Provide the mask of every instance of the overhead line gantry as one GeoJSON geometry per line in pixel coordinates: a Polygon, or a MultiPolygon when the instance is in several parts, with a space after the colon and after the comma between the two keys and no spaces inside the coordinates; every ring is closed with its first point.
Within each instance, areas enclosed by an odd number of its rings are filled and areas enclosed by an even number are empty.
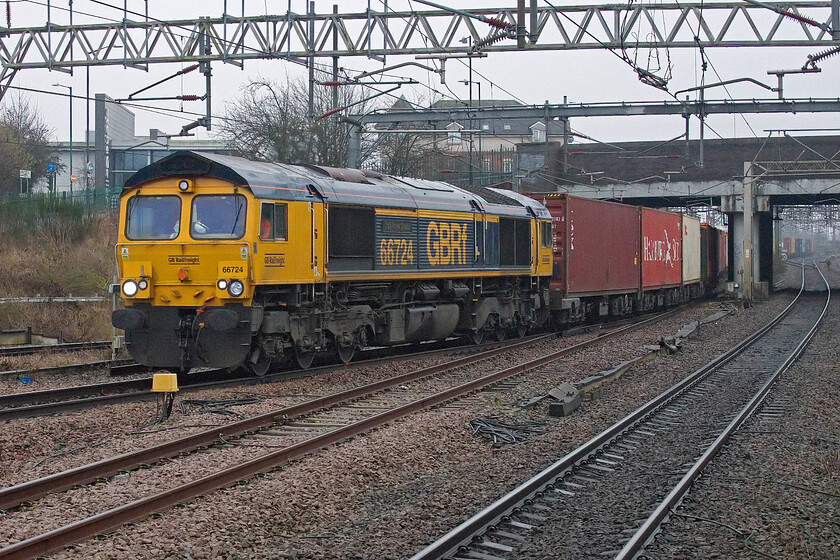
{"type": "Polygon", "coordinates": [[[818,0],[777,3],[709,2],[591,5],[553,7],[520,0],[518,8],[479,8],[454,12],[443,10],[342,13],[289,13],[278,15],[205,17],[172,21],[149,19],[96,24],[60,25],[48,22],[44,27],[11,28],[0,31],[0,99],[19,70],[43,68],[68,72],[72,67],[117,66],[145,69],[152,63],[220,61],[240,66],[245,60],[294,58],[303,61],[316,57],[368,56],[374,57],[469,53],[473,48],[458,41],[467,32],[477,45],[499,34],[499,30],[482,22],[491,18],[507,25],[507,38],[481,47],[483,52],[640,48],[751,47],[811,47],[816,49],[840,45],[840,0],[818,0]]]}

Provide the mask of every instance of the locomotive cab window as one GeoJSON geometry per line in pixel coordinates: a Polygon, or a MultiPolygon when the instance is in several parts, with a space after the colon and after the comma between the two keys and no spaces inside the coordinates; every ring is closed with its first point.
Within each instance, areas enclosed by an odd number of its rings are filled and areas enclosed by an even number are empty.
{"type": "Polygon", "coordinates": [[[125,234],[128,239],[135,240],[151,240],[174,239],[180,233],[180,225],[181,199],[176,196],[146,196],[136,195],[127,201],[125,225],[125,234]]]}
{"type": "Polygon", "coordinates": [[[237,239],[242,237],[245,231],[246,199],[243,195],[200,195],[193,198],[190,223],[190,234],[195,239],[237,239]]]}
{"type": "Polygon", "coordinates": [[[261,207],[259,236],[262,241],[278,240],[287,241],[288,222],[287,205],[278,203],[262,203],[261,207]]]}
{"type": "Polygon", "coordinates": [[[552,225],[550,221],[541,222],[541,243],[542,247],[546,248],[550,248],[552,245],[552,225]]]}

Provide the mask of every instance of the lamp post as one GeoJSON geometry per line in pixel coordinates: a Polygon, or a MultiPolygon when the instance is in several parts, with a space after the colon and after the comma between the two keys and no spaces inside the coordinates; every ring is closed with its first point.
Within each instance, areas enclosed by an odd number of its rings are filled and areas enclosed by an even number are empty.
{"type": "Polygon", "coordinates": [[[89,205],[90,203],[90,157],[89,153],[90,115],[90,65],[86,65],[86,94],[85,98],[86,108],[85,144],[85,198],[89,205]]]}
{"type": "MultiPolygon", "coordinates": [[[[478,106],[477,108],[479,116],[478,121],[478,126],[479,130],[483,130],[481,126],[481,81],[473,81],[470,75],[470,79],[459,80],[459,82],[469,86],[470,130],[474,129],[472,105],[472,85],[475,84],[478,86],[478,106]]],[[[470,171],[469,173],[471,185],[473,181],[473,133],[470,131],[470,156],[469,160],[470,166],[470,171]]],[[[481,172],[484,172],[483,163],[482,134],[480,131],[478,140],[479,144],[479,159],[481,167],[481,172]]]]}
{"type": "MultiPolygon", "coordinates": [[[[472,95],[472,86],[474,83],[478,85],[478,110],[480,116],[481,108],[481,93],[480,82],[473,81],[472,58],[472,48],[473,36],[469,35],[460,39],[459,42],[463,44],[468,44],[471,52],[468,56],[468,65],[469,79],[459,81],[469,86],[470,130],[474,129],[472,105],[473,96],[472,95]]],[[[473,184],[473,132],[470,132],[469,165],[469,183],[473,184]]],[[[479,157],[482,158],[482,140],[481,133],[479,133],[479,157]]],[[[479,116],[478,122],[481,126],[481,119],[479,116]]],[[[482,172],[483,170],[483,160],[482,162],[482,172]]]]}
{"type": "Polygon", "coordinates": [[[59,87],[68,88],[69,92],[69,156],[70,178],[70,198],[72,203],[73,191],[73,184],[72,180],[73,170],[73,151],[72,138],[73,116],[73,88],[70,86],[56,83],[52,86],[59,87]]]}

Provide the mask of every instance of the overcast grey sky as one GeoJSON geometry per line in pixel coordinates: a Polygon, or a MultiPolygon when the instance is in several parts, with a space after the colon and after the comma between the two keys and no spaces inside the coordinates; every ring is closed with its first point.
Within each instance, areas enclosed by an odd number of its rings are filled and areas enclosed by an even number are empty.
{"type": "MultiPolygon", "coordinates": [[[[481,83],[482,99],[517,99],[526,104],[561,103],[565,95],[570,102],[584,103],[674,100],[669,94],[641,83],[632,69],[606,50],[574,51],[492,53],[486,58],[473,60],[473,80],[481,83]]],[[[813,48],[706,48],[709,65],[705,83],[748,77],[775,86],[776,77],[767,75],[768,70],[801,68],[813,48]]],[[[574,130],[602,141],[619,141],[672,138],[684,133],[685,119],[676,117],[625,117],[577,119],[572,124],[574,130]]],[[[708,119],[707,137],[766,136],[765,129],[840,127],[840,116],[833,114],[715,116],[708,119]]],[[[242,85],[257,77],[285,80],[286,76],[306,78],[306,70],[297,64],[275,60],[246,62],[244,70],[219,63],[213,63],[213,114],[224,115],[225,104],[236,98],[242,85]]],[[[91,68],[91,95],[102,92],[119,99],[182,68],[187,64],[158,64],[148,72],[120,67],[91,68]]],[[[446,97],[468,98],[468,87],[458,81],[470,78],[465,61],[448,61],[444,86],[437,75],[408,67],[393,73],[417,79],[421,85],[401,88],[397,93],[413,99],[419,96],[428,98],[435,92],[446,97]]],[[[785,95],[789,98],[837,98],[840,93],[840,56],[821,62],[821,74],[795,75],[785,78],[785,95]]],[[[149,16],[161,20],[222,15],[224,0],[148,0],[149,16]]],[[[670,57],[673,73],[667,89],[675,91],[699,85],[701,77],[698,49],[659,49],[658,54],[663,63],[670,57]]],[[[45,70],[25,70],[18,73],[12,85],[63,93],[68,90],[51,85],[57,83],[73,86],[74,95],[85,95],[85,69],[76,69],[73,76],[45,70]]],[[[124,1],[96,2],[89,0],[73,0],[74,24],[121,20],[124,1]]],[[[68,99],[41,94],[29,94],[60,140],[68,139],[68,99]]],[[[20,0],[12,2],[12,27],[42,26],[46,23],[47,0],[20,0]]],[[[152,127],[174,134],[195,115],[165,116],[155,112],[132,108],[137,117],[137,132],[144,135],[152,127]]],[[[707,91],[706,99],[774,99],[777,95],[752,84],[738,84],[707,91]]],[[[204,77],[196,71],[154,89],[149,95],[204,94],[204,77]]],[[[246,0],[246,15],[286,13],[290,1],[246,0]]],[[[367,0],[319,1],[315,5],[317,13],[330,13],[335,3],[341,12],[362,12],[369,6],[367,0]]],[[[339,64],[352,73],[382,68],[382,64],[364,57],[343,57],[339,64]]],[[[85,101],[78,99],[73,102],[74,120],[73,140],[82,141],[85,127],[85,101]]],[[[515,1],[483,0],[438,2],[454,8],[513,6],[515,1]]],[[[51,0],[51,20],[59,25],[69,23],[68,0],[51,0]]],[[[388,0],[389,10],[430,10],[428,6],[406,0],[388,0]]],[[[146,3],[141,0],[128,0],[128,10],[143,13],[146,3]]],[[[305,0],[291,0],[291,10],[297,14],[306,12],[305,0]]],[[[185,111],[203,112],[204,102],[183,103],[185,111]]],[[[241,14],[241,0],[229,0],[228,13],[241,14]]],[[[411,57],[388,57],[388,65],[415,60],[411,57]]],[[[179,101],[153,103],[169,109],[180,109],[179,101]]],[[[380,0],[369,0],[372,10],[383,10],[380,0]]],[[[697,138],[699,124],[692,118],[691,136],[697,138]]],[[[647,60],[648,52],[639,53],[640,60],[647,60]]],[[[573,5],[557,1],[554,6],[573,5]]],[[[329,58],[318,61],[329,66],[329,58]]],[[[578,6],[595,2],[574,2],[578,6]]]]}

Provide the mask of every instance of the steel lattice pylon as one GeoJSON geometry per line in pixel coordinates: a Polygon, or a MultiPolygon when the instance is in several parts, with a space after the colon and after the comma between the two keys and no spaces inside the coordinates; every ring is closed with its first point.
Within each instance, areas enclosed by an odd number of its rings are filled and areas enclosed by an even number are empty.
{"type": "Polygon", "coordinates": [[[468,32],[478,46],[496,38],[480,50],[487,52],[526,50],[622,49],[705,47],[796,46],[822,48],[840,44],[840,33],[830,27],[838,19],[831,0],[766,4],[786,13],[803,16],[810,24],[759,6],[739,2],[723,3],[645,4],[552,7],[540,6],[533,15],[526,9],[524,21],[517,21],[517,9],[470,9],[468,14],[490,18],[507,27],[501,31],[465,15],[441,10],[334,14],[287,14],[272,16],[229,16],[173,21],[152,20],[66,26],[54,25],[4,30],[0,36],[0,98],[18,71],[25,69],[67,70],[72,67],[111,65],[144,68],[153,63],[219,61],[240,65],[244,60],[345,56],[372,56],[466,53],[471,49],[459,41],[468,32]],[[209,37],[210,52],[202,54],[198,46],[209,37]],[[332,46],[335,37],[339,48],[332,46]]]}

